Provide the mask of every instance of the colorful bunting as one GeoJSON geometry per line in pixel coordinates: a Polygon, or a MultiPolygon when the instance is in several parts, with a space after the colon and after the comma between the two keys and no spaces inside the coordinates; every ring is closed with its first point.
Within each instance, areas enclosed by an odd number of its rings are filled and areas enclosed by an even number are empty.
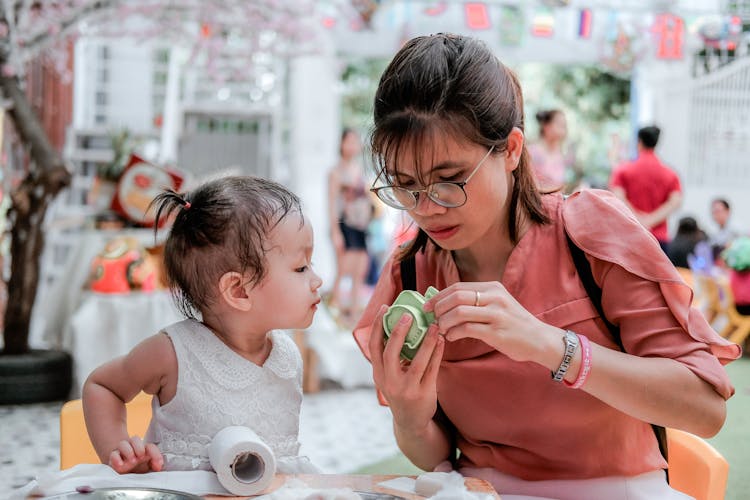
{"type": "Polygon", "coordinates": [[[593,17],[591,9],[586,8],[580,10],[579,15],[579,21],[578,36],[581,38],[590,38],[591,34],[592,26],[592,17],[593,17]]]}
{"type": "Polygon", "coordinates": [[[447,9],[447,1],[440,1],[438,2],[434,2],[430,5],[424,8],[424,13],[429,16],[437,16],[443,14],[447,9]]]}
{"type": "Polygon", "coordinates": [[[684,31],[684,21],[679,16],[669,13],[657,14],[652,30],[658,36],[657,57],[661,59],[682,59],[683,55],[684,31]]]}
{"type": "Polygon", "coordinates": [[[489,15],[486,4],[481,2],[466,2],[464,6],[466,21],[467,26],[471,29],[476,30],[484,30],[490,28],[490,22],[489,15]]]}
{"type": "Polygon", "coordinates": [[[554,15],[551,9],[547,8],[539,8],[533,16],[532,23],[531,32],[533,36],[549,38],[553,36],[554,32],[554,24],[555,22],[554,15]]]}
{"type": "Polygon", "coordinates": [[[518,6],[512,5],[502,5],[500,8],[500,44],[507,46],[517,46],[521,43],[524,31],[524,22],[522,10],[518,6]]]}

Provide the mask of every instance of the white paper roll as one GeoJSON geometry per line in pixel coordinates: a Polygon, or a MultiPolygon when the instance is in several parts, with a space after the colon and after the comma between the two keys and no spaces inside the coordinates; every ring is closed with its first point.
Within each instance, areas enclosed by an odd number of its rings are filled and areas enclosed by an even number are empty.
{"type": "Polygon", "coordinates": [[[246,427],[238,426],[231,426],[223,429],[216,434],[211,443],[208,450],[209,460],[218,477],[220,483],[232,494],[248,496],[258,494],[267,488],[273,480],[276,469],[276,461],[272,451],[255,432],[246,427]]]}

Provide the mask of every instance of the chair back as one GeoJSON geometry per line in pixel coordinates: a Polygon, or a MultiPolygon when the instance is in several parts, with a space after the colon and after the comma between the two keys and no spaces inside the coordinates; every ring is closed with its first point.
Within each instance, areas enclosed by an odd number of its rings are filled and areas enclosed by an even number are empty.
{"type": "MultiPolygon", "coordinates": [[[[101,463],[89,438],[85,423],[81,399],[65,402],[60,412],[60,469],[66,469],[81,463],[101,463]]],[[[151,406],[151,395],[141,392],[133,400],[126,404],[128,435],[144,436],[150,422],[152,413],[151,406]]]]}
{"type": "Polygon", "coordinates": [[[728,463],[720,453],[709,443],[700,437],[684,431],[668,428],[667,435],[669,454],[669,478],[671,487],[698,500],[724,500],[729,468],[728,463]]]}

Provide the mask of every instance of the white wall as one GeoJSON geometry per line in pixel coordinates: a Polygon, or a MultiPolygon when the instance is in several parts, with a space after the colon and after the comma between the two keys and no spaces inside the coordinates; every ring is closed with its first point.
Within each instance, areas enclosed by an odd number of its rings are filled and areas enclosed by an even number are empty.
{"type": "Polygon", "coordinates": [[[125,38],[109,39],[81,38],[76,44],[75,73],[74,125],[78,128],[92,128],[96,127],[117,128],[126,127],[136,133],[145,133],[153,130],[152,115],[152,90],[153,86],[152,65],[152,48],[150,44],[125,38]],[[107,101],[103,108],[97,105],[97,92],[103,92],[106,96],[107,101]],[[95,115],[102,110],[106,116],[106,124],[97,124],[95,115]],[[105,60],[98,55],[102,46],[108,48],[109,58],[105,60]],[[101,72],[107,70],[106,80],[101,80],[101,72]]]}

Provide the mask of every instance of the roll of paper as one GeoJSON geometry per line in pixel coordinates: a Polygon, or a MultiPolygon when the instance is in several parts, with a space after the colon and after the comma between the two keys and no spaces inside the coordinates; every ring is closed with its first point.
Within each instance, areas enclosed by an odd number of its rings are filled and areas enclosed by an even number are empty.
{"type": "Polygon", "coordinates": [[[276,469],[276,461],[272,451],[255,432],[246,427],[238,426],[231,426],[223,429],[217,433],[210,444],[208,452],[210,462],[218,477],[220,483],[232,494],[246,496],[259,494],[269,486],[273,480],[276,469]]]}

